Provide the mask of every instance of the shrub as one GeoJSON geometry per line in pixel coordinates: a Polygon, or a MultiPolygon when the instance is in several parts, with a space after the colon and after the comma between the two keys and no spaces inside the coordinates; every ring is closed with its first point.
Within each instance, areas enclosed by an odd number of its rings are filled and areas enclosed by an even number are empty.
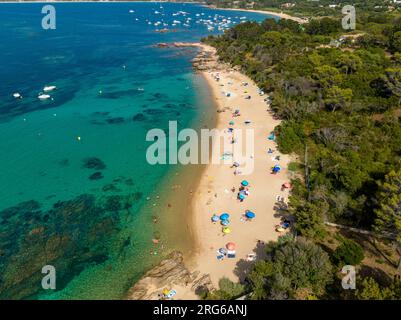
{"type": "Polygon", "coordinates": [[[244,294],[244,287],[242,284],[233,282],[227,278],[224,277],[219,280],[219,290],[215,290],[211,292],[209,292],[201,296],[202,299],[207,300],[231,300],[239,297],[244,294]]]}
{"type": "Polygon", "coordinates": [[[333,255],[334,258],[336,263],[340,264],[341,263],[348,265],[358,265],[364,259],[364,255],[363,248],[356,242],[350,239],[344,239],[340,245],[338,246],[333,255]]]}

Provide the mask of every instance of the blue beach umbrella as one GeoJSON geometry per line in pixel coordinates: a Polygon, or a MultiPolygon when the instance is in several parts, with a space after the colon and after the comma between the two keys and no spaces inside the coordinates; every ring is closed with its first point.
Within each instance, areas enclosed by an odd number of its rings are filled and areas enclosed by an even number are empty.
{"type": "Polygon", "coordinates": [[[254,215],[256,214],[250,211],[247,211],[249,212],[245,212],[247,213],[245,214],[247,218],[251,218],[249,219],[255,218],[256,215],[254,215]]]}
{"type": "Polygon", "coordinates": [[[249,184],[250,183],[246,180],[243,180],[241,183],[242,186],[248,186],[249,184]]]}
{"type": "Polygon", "coordinates": [[[246,198],[246,195],[243,193],[239,193],[239,194],[238,198],[242,200],[246,198]]]}
{"type": "Polygon", "coordinates": [[[220,215],[220,220],[228,220],[230,216],[229,215],[228,213],[224,213],[220,215]]]}
{"type": "Polygon", "coordinates": [[[213,222],[217,222],[219,220],[219,216],[215,215],[213,215],[211,219],[213,222]]]}
{"type": "Polygon", "coordinates": [[[273,172],[279,172],[281,169],[282,168],[278,165],[275,165],[273,168],[273,172]]]}
{"type": "Polygon", "coordinates": [[[221,225],[226,226],[228,226],[230,223],[230,221],[228,220],[221,220],[221,225]]]}

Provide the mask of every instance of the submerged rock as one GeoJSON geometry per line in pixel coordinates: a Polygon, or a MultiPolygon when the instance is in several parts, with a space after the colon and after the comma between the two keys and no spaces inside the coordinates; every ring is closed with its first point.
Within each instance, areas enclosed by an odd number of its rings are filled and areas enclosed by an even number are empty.
{"type": "Polygon", "coordinates": [[[110,118],[105,121],[109,124],[120,124],[125,122],[123,121],[125,121],[123,117],[113,117],[115,118],[110,118]]]}
{"type": "Polygon", "coordinates": [[[131,196],[134,202],[135,201],[139,201],[142,197],[143,199],[143,193],[141,192],[136,192],[131,195],[131,196]]]}
{"type": "Polygon", "coordinates": [[[84,161],[84,165],[83,165],[85,168],[99,170],[104,170],[106,167],[105,163],[100,159],[96,157],[91,157],[83,160],[84,161]]]}
{"type": "Polygon", "coordinates": [[[100,172],[96,172],[94,173],[90,176],[89,177],[90,180],[99,180],[103,178],[103,174],[100,172]]]}
{"type": "Polygon", "coordinates": [[[146,120],[146,118],[144,114],[142,113],[137,113],[137,114],[133,116],[132,120],[135,121],[142,121],[146,120]]]}
{"type": "Polygon", "coordinates": [[[107,184],[103,186],[102,191],[107,192],[117,192],[122,191],[113,184],[107,184]]]}
{"type": "Polygon", "coordinates": [[[144,113],[151,115],[162,115],[166,112],[164,110],[160,109],[149,108],[149,109],[144,110],[144,113]]]}
{"type": "Polygon", "coordinates": [[[115,195],[116,196],[111,196],[107,198],[105,206],[105,210],[110,211],[118,211],[122,209],[122,207],[121,200],[122,200],[121,196],[115,195]]]}
{"type": "Polygon", "coordinates": [[[45,212],[37,211],[39,204],[34,200],[22,203],[0,212],[0,218],[6,213],[13,214],[12,218],[0,225],[0,299],[33,299],[37,293],[44,293],[40,285],[43,275],[41,271],[43,266],[47,264],[55,266],[57,273],[57,290],[61,290],[68,284],[70,280],[84,270],[88,264],[97,264],[102,263],[108,259],[109,254],[107,245],[118,232],[119,218],[118,214],[105,211],[102,207],[97,204],[94,196],[88,195],[82,195],[71,200],[55,202],[52,209],[45,212]],[[31,220],[26,222],[27,213],[31,220]]]}

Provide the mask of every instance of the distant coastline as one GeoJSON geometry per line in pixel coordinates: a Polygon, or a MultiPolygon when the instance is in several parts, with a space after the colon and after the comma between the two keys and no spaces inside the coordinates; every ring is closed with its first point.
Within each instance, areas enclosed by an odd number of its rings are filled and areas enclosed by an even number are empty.
{"type": "Polygon", "coordinates": [[[106,2],[125,3],[131,2],[140,3],[177,3],[200,4],[204,4],[204,2],[199,1],[160,1],[152,0],[148,1],[134,0],[26,0],[28,1],[22,0],[11,0],[7,1],[5,0],[1,0],[0,3],[73,3],[88,3],[92,2],[97,3],[108,3],[106,2]]]}
{"type": "Polygon", "coordinates": [[[174,3],[197,4],[201,4],[211,9],[222,10],[235,11],[250,12],[263,14],[270,15],[284,19],[292,20],[302,24],[308,22],[309,19],[292,16],[288,14],[282,12],[278,12],[265,10],[259,10],[239,8],[220,8],[213,5],[208,5],[202,1],[158,1],[152,0],[148,1],[132,0],[68,0],[70,1],[62,0],[49,0],[45,1],[37,0],[38,1],[32,0],[25,1],[23,0],[14,0],[6,1],[2,0],[0,3],[72,3],[70,2],[79,3],[92,3],[90,2],[99,3],[109,3],[107,2],[124,3],[132,2],[139,3],[174,3]]]}
{"type": "Polygon", "coordinates": [[[292,16],[288,14],[282,12],[278,12],[265,10],[256,10],[252,9],[236,8],[222,8],[216,7],[212,5],[204,5],[207,7],[214,9],[222,10],[235,11],[250,12],[263,14],[270,15],[278,17],[282,19],[286,19],[295,21],[302,24],[308,22],[308,20],[309,19],[292,16]]]}

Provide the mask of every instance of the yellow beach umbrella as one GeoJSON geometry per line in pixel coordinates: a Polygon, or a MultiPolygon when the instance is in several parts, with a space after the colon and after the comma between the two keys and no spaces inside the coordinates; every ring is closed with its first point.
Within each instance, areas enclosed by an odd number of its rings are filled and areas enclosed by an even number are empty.
{"type": "Polygon", "coordinates": [[[225,234],[229,234],[231,231],[232,230],[228,227],[224,227],[223,229],[223,233],[225,234]]]}

